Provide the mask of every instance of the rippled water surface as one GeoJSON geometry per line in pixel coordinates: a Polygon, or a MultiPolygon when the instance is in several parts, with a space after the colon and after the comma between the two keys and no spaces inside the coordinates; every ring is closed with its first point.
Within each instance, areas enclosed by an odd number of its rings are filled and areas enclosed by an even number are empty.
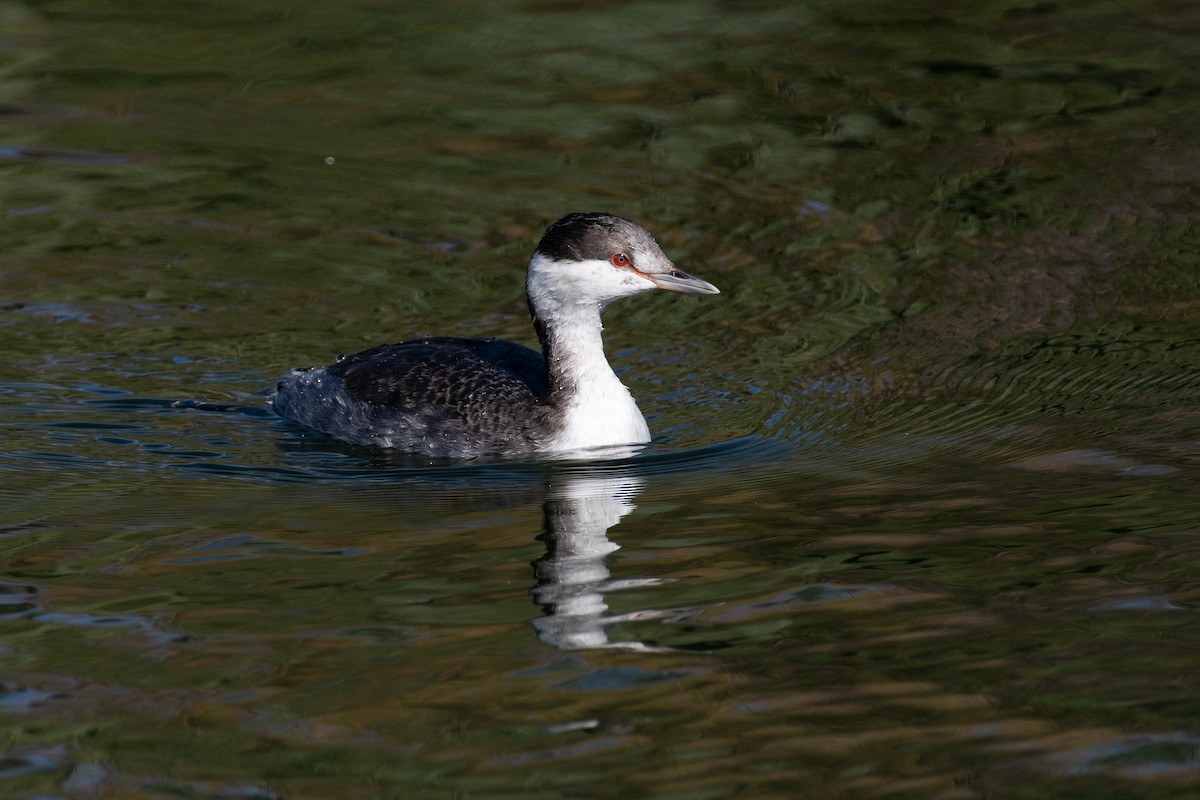
{"type": "Polygon", "coordinates": [[[1192,798],[1200,788],[1200,481],[1199,15],[1193,2],[793,2],[112,3],[0,1],[0,796],[19,798],[1192,798]],[[522,297],[523,266],[543,226],[567,211],[596,209],[638,219],[681,266],[721,286],[720,297],[649,296],[615,303],[606,314],[608,352],[649,418],[656,441],[632,457],[593,462],[439,463],[336,444],[273,417],[263,393],[287,368],[426,333],[532,339],[522,297]]]}

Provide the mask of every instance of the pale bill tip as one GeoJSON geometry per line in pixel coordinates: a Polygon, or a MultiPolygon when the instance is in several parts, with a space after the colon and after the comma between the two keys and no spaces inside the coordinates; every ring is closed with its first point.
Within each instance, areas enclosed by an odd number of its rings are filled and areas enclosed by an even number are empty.
{"type": "Polygon", "coordinates": [[[678,270],[667,273],[649,274],[645,276],[660,289],[684,293],[703,294],[719,294],[720,290],[714,285],[701,279],[678,270]]]}

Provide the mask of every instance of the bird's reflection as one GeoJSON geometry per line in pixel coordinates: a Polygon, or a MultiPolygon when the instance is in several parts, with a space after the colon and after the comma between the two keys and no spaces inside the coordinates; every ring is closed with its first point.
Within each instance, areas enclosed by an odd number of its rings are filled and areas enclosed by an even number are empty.
{"type": "Polygon", "coordinates": [[[544,505],[544,531],[538,538],[546,543],[547,554],[533,563],[536,584],[531,591],[536,602],[544,608],[545,615],[531,621],[540,641],[565,650],[609,648],[660,652],[665,649],[641,642],[609,642],[607,627],[619,622],[664,616],[672,612],[634,612],[623,615],[609,615],[604,594],[614,590],[653,585],[660,581],[652,579],[613,581],[610,576],[609,556],[620,547],[608,538],[608,531],[636,508],[633,500],[643,487],[643,480],[631,471],[608,471],[588,474],[562,474],[551,481],[544,505]]]}
{"type": "Polygon", "coordinates": [[[533,562],[535,583],[530,592],[545,614],[530,621],[540,641],[563,650],[616,649],[646,652],[668,652],[672,649],[640,641],[611,642],[608,628],[622,622],[680,618],[692,614],[694,609],[637,610],[618,615],[609,614],[605,596],[613,591],[659,585],[662,579],[612,579],[609,567],[610,557],[620,547],[608,538],[608,531],[637,508],[633,501],[644,487],[645,461],[639,458],[640,445],[588,451],[593,461],[568,463],[562,460],[468,464],[432,464],[429,459],[403,453],[349,445],[325,438],[284,442],[282,450],[306,454],[336,452],[349,461],[331,462],[322,473],[354,478],[369,477],[374,481],[363,488],[368,492],[380,477],[390,476],[389,502],[402,503],[405,513],[452,513],[469,508],[514,506],[541,500],[544,514],[543,531],[537,538],[547,546],[545,555],[533,562]]]}

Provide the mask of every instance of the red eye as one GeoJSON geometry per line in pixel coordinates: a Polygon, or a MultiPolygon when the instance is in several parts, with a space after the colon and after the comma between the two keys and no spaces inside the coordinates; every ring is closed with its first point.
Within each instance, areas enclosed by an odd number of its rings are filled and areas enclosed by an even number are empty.
{"type": "Polygon", "coordinates": [[[618,253],[611,256],[610,261],[613,265],[622,268],[630,266],[630,260],[624,253],[618,253]]]}

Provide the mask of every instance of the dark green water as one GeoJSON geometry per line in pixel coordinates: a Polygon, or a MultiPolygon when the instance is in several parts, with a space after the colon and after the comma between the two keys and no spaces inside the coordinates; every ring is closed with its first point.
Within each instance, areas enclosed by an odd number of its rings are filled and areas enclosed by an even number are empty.
{"type": "Polygon", "coordinates": [[[1200,132],[1200,12],[1189,2],[804,2],[102,3],[0,1],[0,796],[19,798],[1192,798],[1200,788],[1200,480],[1200,132]],[[656,440],[643,454],[614,464],[429,464],[315,438],[267,413],[262,394],[285,369],[426,332],[530,340],[521,270],[543,225],[568,211],[597,209],[638,219],[681,266],[721,286],[721,297],[639,297],[607,311],[607,349],[648,416],[656,440]]]}

